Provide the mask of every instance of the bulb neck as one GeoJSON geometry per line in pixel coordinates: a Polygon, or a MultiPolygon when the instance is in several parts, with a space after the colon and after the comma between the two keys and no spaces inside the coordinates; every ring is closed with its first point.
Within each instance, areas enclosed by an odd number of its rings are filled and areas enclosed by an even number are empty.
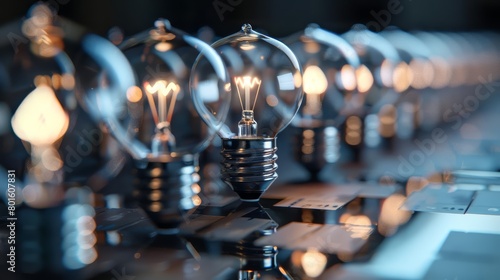
{"type": "Polygon", "coordinates": [[[276,142],[276,138],[255,138],[253,139],[223,139],[222,149],[221,153],[222,157],[221,167],[222,178],[239,196],[242,201],[258,201],[262,195],[276,179],[278,176],[276,172],[277,168],[276,142]]]}
{"type": "Polygon", "coordinates": [[[135,189],[133,195],[133,202],[143,209],[157,226],[161,228],[175,228],[184,220],[183,216],[188,211],[196,207],[201,203],[198,171],[198,161],[197,156],[190,155],[168,162],[150,162],[143,168],[136,168],[136,174],[135,189]]]}
{"type": "Polygon", "coordinates": [[[243,110],[242,115],[242,119],[239,121],[238,126],[238,136],[243,137],[253,137],[257,136],[257,123],[254,119],[253,111],[251,110],[243,110]]]}

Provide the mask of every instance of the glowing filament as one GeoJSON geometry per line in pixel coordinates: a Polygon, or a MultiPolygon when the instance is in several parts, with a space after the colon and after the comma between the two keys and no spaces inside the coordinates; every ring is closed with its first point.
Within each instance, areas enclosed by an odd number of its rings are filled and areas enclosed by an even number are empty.
{"type": "Polygon", "coordinates": [[[328,84],[327,78],[322,70],[318,66],[312,65],[306,68],[303,75],[303,88],[306,95],[306,104],[304,108],[304,115],[311,115],[309,116],[319,115],[321,112],[321,99],[322,95],[326,92],[328,84]]]}
{"type": "Polygon", "coordinates": [[[152,85],[148,82],[144,82],[144,87],[147,94],[148,103],[149,103],[155,124],[158,126],[160,124],[170,124],[175,106],[178,93],[180,92],[180,86],[173,82],[168,83],[164,80],[158,80],[152,85]],[[155,95],[158,103],[155,103],[155,95]],[[167,100],[170,96],[170,101],[167,100]]]}
{"type": "Polygon", "coordinates": [[[259,92],[261,83],[261,80],[255,77],[253,79],[249,76],[244,76],[242,77],[235,77],[235,82],[238,93],[240,99],[240,103],[242,107],[242,110],[248,110],[253,111],[254,109],[259,92]],[[254,95],[255,95],[253,105],[251,99],[252,91],[257,85],[254,95]],[[241,92],[243,90],[244,95],[243,99],[241,92]],[[244,98],[244,103],[243,101],[244,98]]]}
{"type": "Polygon", "coordinates": [[[242,118],[238,125],[239,129],[239,136],[256,136],[257,130],[257,124],[254,119],[254,110],[259,92],[261,84],[261,80],[256,77],[246,76],[241,77],[235,77],[234,81],[236,86],[242,110],[242,118]]]}

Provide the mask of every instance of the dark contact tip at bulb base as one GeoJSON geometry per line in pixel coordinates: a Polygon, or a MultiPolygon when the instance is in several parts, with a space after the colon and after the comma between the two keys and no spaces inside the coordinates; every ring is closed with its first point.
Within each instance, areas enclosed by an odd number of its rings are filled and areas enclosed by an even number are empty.
{"type": "Polygon", "coordinates": [[[223,158],[221,163],[222,167],[221,171],[223,180],[237,193],[242,201],[258,201],[262,195],[276,179],[278,176],[276,172],[277,168],[276,142],[275,138],[252,138],[248,139],[224,139],[221,153],[223,158]]]}

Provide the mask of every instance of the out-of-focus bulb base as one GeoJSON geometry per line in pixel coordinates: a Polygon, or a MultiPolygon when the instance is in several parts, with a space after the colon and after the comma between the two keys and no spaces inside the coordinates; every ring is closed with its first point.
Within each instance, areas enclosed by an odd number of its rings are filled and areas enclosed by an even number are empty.
{"type": "Polygon", "coordinates": [[[322,125],[311,127],[299,127],[295,128],[294,143],[294,155],[296,159],[302,166],[306,168],[310,175],[310,181],[319,181],[318,175],[326,165],[337,161],[340,156],[340,141],[338,131],[335,127],[322,124],[322,125]]]}
{"type": "Polygon", "coordinates": [[[249,139],[223,139],[222,152],[222,169],[221,167],[222,178],[239,196],[242,201],[258,201],[262,195],[277,178],[277,166],[276,162],[277,158],[276,138],[251,138],[249,139]]]}
{"type": "Polygon", "coordinates": [[[200,188],[198,184],[199,180],[197,159],[196,156],[189,155],[167,163],[163,162],[149,162],[145,168],[137,169],[135,188],[133,197],[135,201],[148,215],[158,228],[175,228],[183,221],[183,217],[188,211],[201,204],[201,197],[199,196],[200,188]]]}

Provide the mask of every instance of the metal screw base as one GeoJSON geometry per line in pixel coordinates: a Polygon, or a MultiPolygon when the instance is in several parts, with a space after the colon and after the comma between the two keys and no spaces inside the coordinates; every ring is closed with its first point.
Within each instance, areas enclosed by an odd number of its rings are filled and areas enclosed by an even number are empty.
{"type": "Polygon", "coordinates": [[[138,204],[148,215],[155,224],[161,228],[170,228],[177,227],[183,220],[183,215],[188,211],[201,204],[201,199],[198,195],[200,188],[198,184],[199,180],[199,176],[197,172],[197,159],[193,156],[189,156],[178,160],[166,163],[158,162],[149,162],[145,168],[141,169],[137,169],[135,188],[133,197],[138,204]]]}
{"type": "Polygon", "coordinates": [[[277,168],[276,142],[276,138],[257,138],[253,139],[224,139],[221,153],[223,158],[221,163],[222,165],[221,171],[223,180],[237,193],[242,201],[258,201],[262,195],[276,179],[278,176],[276,172],[277,168]]]}

